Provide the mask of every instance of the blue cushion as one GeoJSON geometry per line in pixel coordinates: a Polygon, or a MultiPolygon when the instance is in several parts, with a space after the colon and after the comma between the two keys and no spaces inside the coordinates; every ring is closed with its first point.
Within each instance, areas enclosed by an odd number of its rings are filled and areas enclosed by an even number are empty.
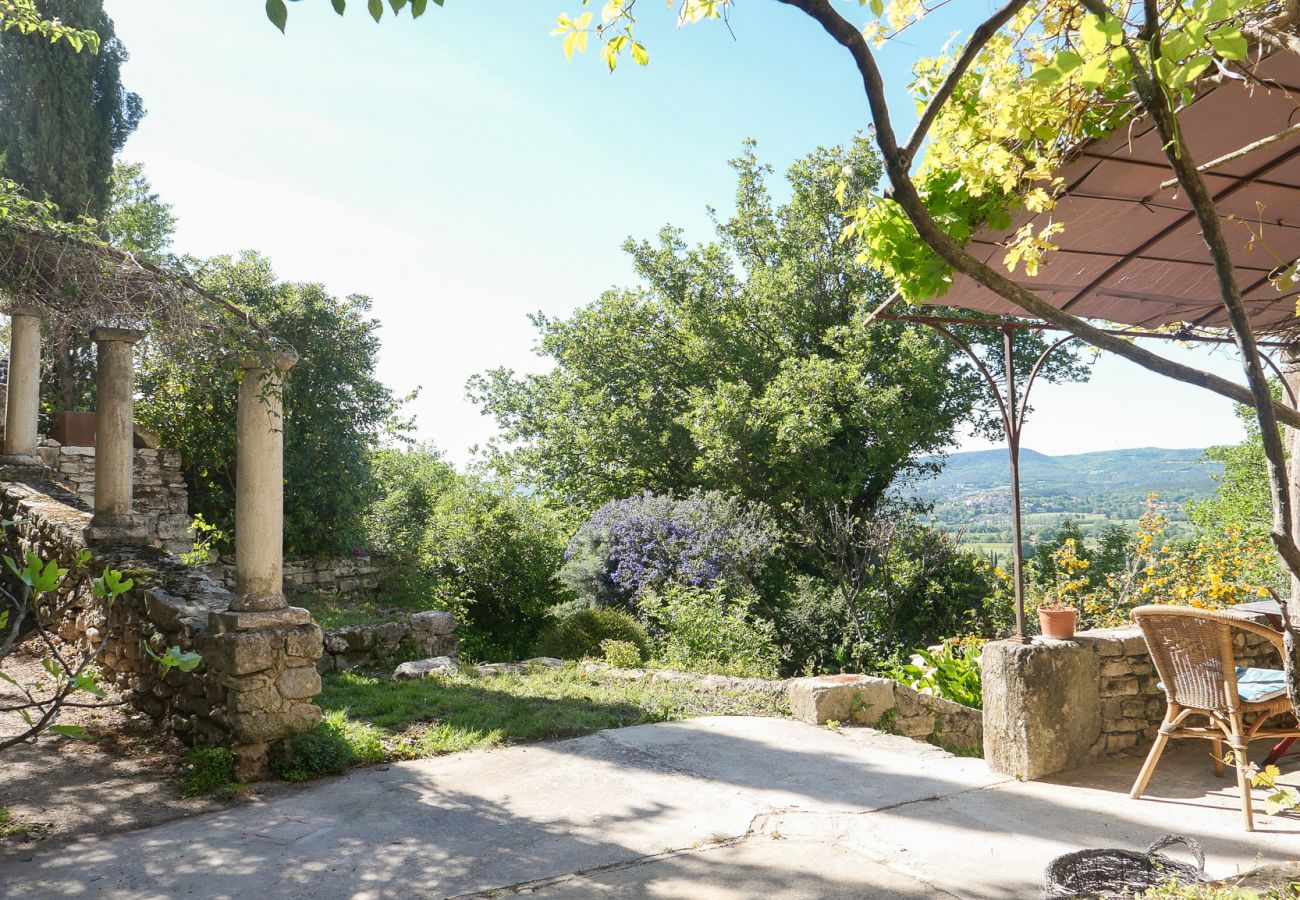
{"type": "Polygon", "coordinates": [[[1245,702],[1261,702],[1271,700],[1285,693],[1285,672],[1280,670],[1258,668],[1236,667],[1236,674],[1239,696],[1245,702]]]}

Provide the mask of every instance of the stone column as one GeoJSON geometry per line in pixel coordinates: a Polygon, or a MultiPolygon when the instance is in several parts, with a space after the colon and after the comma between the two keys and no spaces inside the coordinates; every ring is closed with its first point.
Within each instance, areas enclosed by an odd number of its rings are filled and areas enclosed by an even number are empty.
{"type": "Polygon", "coordinates": [[[11,310],[8,400],[6,414],[3,463],[13,465],[39,465],[39,460],[36,454],[40,391],[41,311],[34,307],[14,306],[11,310]]]}
{"type": "Polygon", "coordinates": [[[94,513],[91,525],[93,537],[102,540],[117,531],[123,538],[131,531],[134,469],[134,371],[133,348],[144,332],[131,329],[97,327],[90,331],[97,348],[96,454],[95,459],[94,513]]]}
{"type": "Polygon", "coordinates": [[[285,374],[299,359],[293,350],[259,353],[240,360],[242,376],[238,398],[235,538],[236,550],[236,599],[229,608],[235,612],[276,610],[285,607],[283,591],[283,456],[282,387],[285,374]]]}

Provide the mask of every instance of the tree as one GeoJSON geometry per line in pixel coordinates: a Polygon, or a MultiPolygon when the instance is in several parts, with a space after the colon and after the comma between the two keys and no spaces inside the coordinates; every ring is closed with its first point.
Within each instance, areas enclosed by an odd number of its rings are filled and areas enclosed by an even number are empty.
{"type": "MultiPolygon", "coordinates": [[[[890,321],[866,330],[860,324],[890,292],[889,283],[838,239],[846,220],[841,203],[871,191],[879,175],[879,162],[865,139],[857,139],[850,148],[823,148],[795,162],[787,175],[791,196],[787,204],[774,204],[752,142],[732,165],[737,172],[736,215],[717,223],[715,241],[689,248],[677,229],[664,228],[657,242],[625,242],[642,285],[609,291],[565,320],[536,315],[540,353],[556,362],[550,373],[520,377],[505,369],[491,371],[471,381],[471,396],[496,418],[521,470],[544,490],[586,510],[643,491],[684,494],[700,487],[757,501],[790,515],[798,508],[849,502],[855,515],[869,514],[899,479],[934,467],[917,457],[943,451],[959,422],[973,415],[986,422],[990,403],[966,361],[940,336],[922,327],[890,321]],[[852,181],[836,193],[847,170],[852,181]]],[[[1030,366],[1042,339],[1029,336],[1019,342],[1022,367],[1030,366]]],[[[1046,378],[1077,374],[1070,356],[1048,364],[1046,378]]]]}
{"type": "Polygon", "coordinates": [[[460,624],[461,650],[466,659],[525,657],[552,607],[571,597],[554,575],[561,562],[567,525],[556,512],[510,483],[469,474],[459,474],[431,448],[380,449],[373,460],[380,495],[365,519],[371,545],[393,564],[388,589],[453,612],[460,624]]]}
{"type": "Polygon", "coordinates": [[[170,204],[163,202],[145,176],[142,164],[118,162],[113,168],[110,185],[109,205],[98,225],[104,241],[117,249],[129,252],[155,263],[171,262],[170,248],[177,221],[170,204]]]}
{"type": "Polygon", "coordinates": [[[1246,432],[1245,438],[1237,444],[1209,447],[1204,459],[1222,464],[1222,473],[1216,477],[1217,484],[1214,496],[1188,504],[1188,514],[1193,524],[1203,531],[1217,530],[1229,525],[1235,525],[1253,532],[1269,531],[1272,514],[1269,492],[1267,460],[1254,409],[1239,405],[1235,411],[1246,432]]]}
{"type": "MultiPolygon", "coordinates": [[[[370,316],[370,300],[360,294],[336,299],[319,284],[279,282],[266,258],[249,252],[237,258],[223,257],[204,263],[200,278],[205,287],[243,303],[276,337],[298,350],[301,359],[288,376],[284,391],[286,552],[298,555],[335,554],[360,546],[365,540],[360,515],[377,492],[370,466],[370,451],[390,429],[403,427],[396,417],[400,401],[373,375],[379,346],[378,322],[370,316]]],[[[151,344],[142,356],[137,420],[160,433],[165,445],[181,451],[193,509],[225,534],[232,534],[236,461],[236,369],[216,359],[179,358],[151,344]]]]}
{"type": "MultiPolygon", "coordinates": [[[[30,32],[21,27],[0,29],[0,156],[5,174],[23,186],[30,196],[51,201],[64,221],[73,222],[84,216],[97,219],[109,208],[113,160],[144,114],[141,99],[121,86],[120,67],[129,58],[103,8],[102,0],[42,0],[34,7],[44,19],[58,11],[69,27],[93,31],[98,37],[95,53],[70,52],[62,43],[53,43],[39,28],[30,32]]],[[[89,337],[61,330],[52,335],[56,408],[73,409],[87,402],[92,393],[89,337]]]]}

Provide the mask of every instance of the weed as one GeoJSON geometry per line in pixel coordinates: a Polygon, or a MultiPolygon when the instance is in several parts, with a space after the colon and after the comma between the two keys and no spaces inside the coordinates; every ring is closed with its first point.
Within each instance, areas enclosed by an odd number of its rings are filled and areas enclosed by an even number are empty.
{"type": "Polygon", "coordinates": [[[182,760],[185,771],[182,777],[182,796],[187,797],[199,797],[225,791],[235,783],[234,767],[235,761],[233,753],[228,749],[221,747],[195,747],[186,753],[182,760]]]}

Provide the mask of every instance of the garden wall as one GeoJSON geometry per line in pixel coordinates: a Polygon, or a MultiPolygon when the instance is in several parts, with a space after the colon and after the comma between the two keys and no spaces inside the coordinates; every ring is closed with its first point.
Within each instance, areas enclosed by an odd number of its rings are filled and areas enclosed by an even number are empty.
{"type": "MultiPolygon", "coordinates": [[[[105,680],[124,689],[128,703],[189,743],[229,745],[235,753],[240,778],[264,777],[272,745],[292,732],[310,729],[320,720],[320,711],[310,700],[321,690],[316,664],[322,653],[322,634],[306,610],[293,608],[255,613],[229,612],[233,594],[157,548],[92,548],[91,574],[115,567],[136,583],[108,609],[87,588],[72,598],[66,615],[52,627],[61,639],[82,648],[97,648],[105,680]],[[202,654],[200,666],[189,674],[175,670],[163,675],[145,648],[160,654],[172,645],[202,654]]],[[[0,469],[0,516],[17,523],[2,534],[6,553],[20,558],[27,550],[70,567],[87,546],[84,536],[92,515],[84,502],[61,486],[40,478],[33,469],[0,469]]],[[[5,570],[6,588],[17,589],[14,578],[5,570]]]]}
{"type": "MultiPolygon", "coordinates": [[[[377,592],[387,570],[382,557],[366,556],[347,556],[330,558],[285,560],[283,565],[284,577],[284,588],[286,595],[335,594],[349,598],[359,597],[377,592]]],[[[223,557],[217,562],[201,568],[211,578],[229,587],[233,587],[235,579],[234,559],[230,557],[223,557]]]]}
{"type": "Polygon", "coordinates": [[[951,751],[977,756],[983,743],[983,718],[980,710],[963,706],[942,698],[919,692],[910,687],[885,678],[854,674],[842,674],[791,679],[788,694],[792,715],[805,721],[819,725],[834,722],[867,726],[891,733],[928,741],[951,751]]]}
{"type": "MultiPolygon", "coordinates": [[[[184,553],[192,548],[193,538],[189,531],[188,493],[181,471],[181,457],[179,452],[141,448],[135,450],[133,514],[138,525],[143,528],[155,547],[174,554],[184,553]]],[[[67,484],[77,496],[88,505],[93,505],[94,495],[96,451],[94,447],[63,446],[52,439],[46,439],[37,451],[42,464],[53,470],[57,479],[67,484]]]]}
{"type": "Polygon", "coordinates": [[[450,613],[437,610],[414,613],[406,620],[343,627],[326,631],[324,637],[324,652],[316,666],[322,674],[360,667],[390,667],[396,662],[417,658],[443,657],[458,658],[458,639],[452,634],[458,625],[450,613]]]}
{"type": "MultiPolygon", "coordinates": [[[[1080,632],[1070,641],[1036,639],[1029,646],[1003,641],[987,643],[983,654],[985,758],[993,770],[1033,780],[1098,759],[1146,753],[1155,738],[1166,702],[1140,630],[1135,626],[1080,632]]],[[[1279,668],[1282,662],[1264,637],[1238,631],[1233,638],[1239,664],[1279,668]]]]}

